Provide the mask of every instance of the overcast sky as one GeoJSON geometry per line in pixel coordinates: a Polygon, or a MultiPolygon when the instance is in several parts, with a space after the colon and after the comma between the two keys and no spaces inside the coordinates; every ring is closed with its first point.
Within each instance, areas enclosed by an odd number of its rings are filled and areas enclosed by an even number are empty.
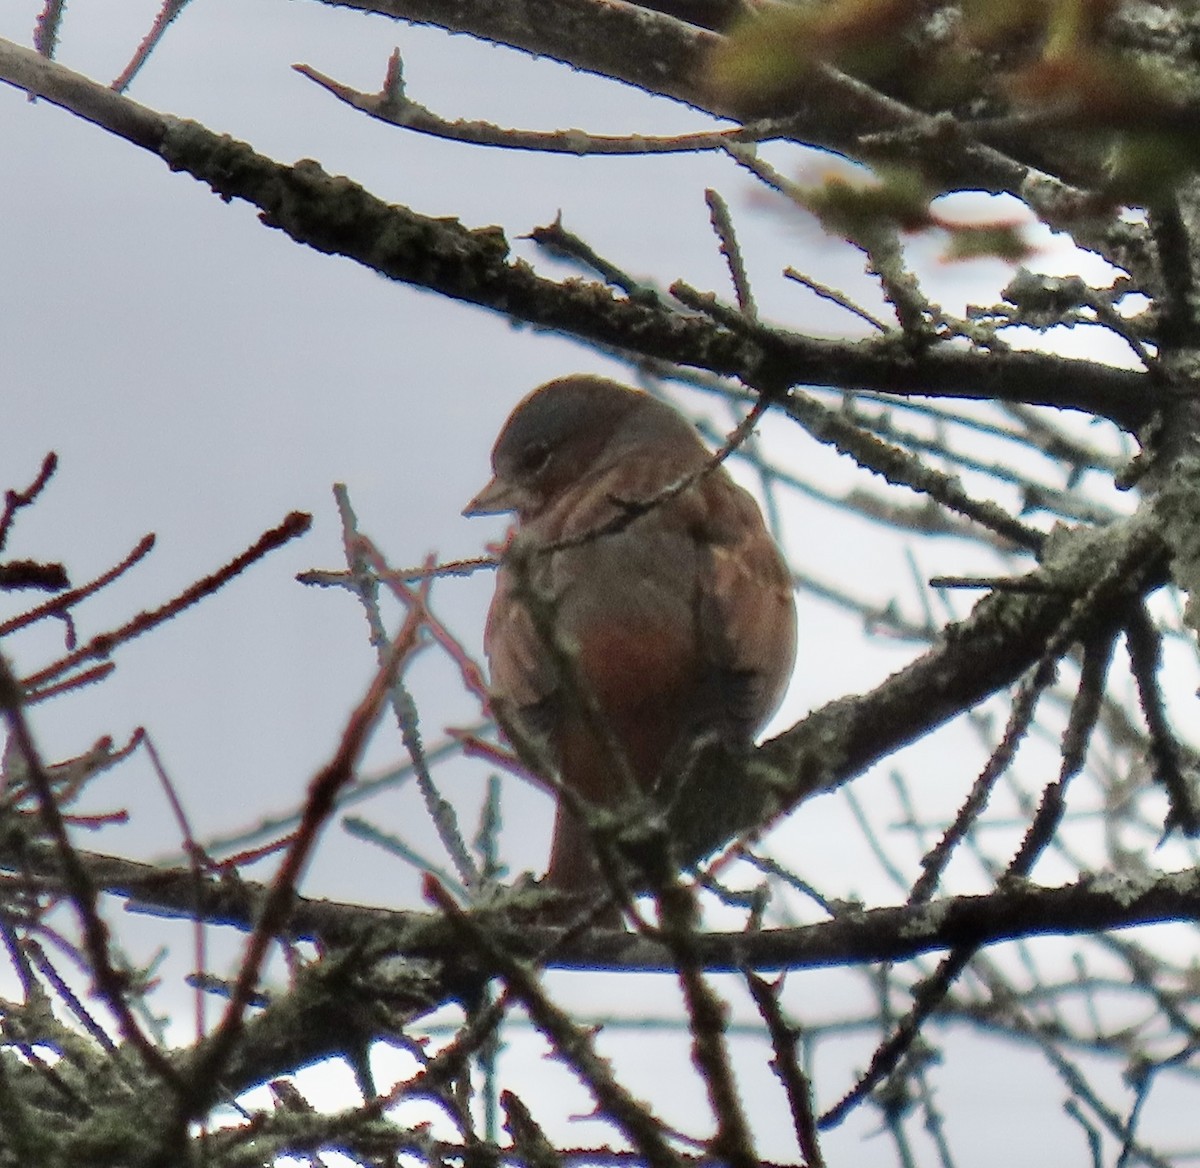
{"type": "MultiPolygon", "coordinates": [[[[149,561],[78,614],[84,636],[161,601],[230,558],[294,508],[315,514],[313,533],[264,561],[217,597],[120,653],[114,679],[37,711],[36,727],[50,756],[77,754],[103,733],[123,741],[137,725],[150,729],[202,839],[232,834],[300,801],[306,781],[327,757],[374,667],[363,618],[349,596],[296,584],[297,571],[341,564],[332,482],[347,482],[363,527],[398,565],[477,554],[502,523],[462,520],[458,511],[488,477],[488,448],[509,408],[533,385],[576,369],[624,374],[594,351],[385,280],[349,262],[304,249],[149,155],[55,108],[0,86],[0,354],[6,404],[0,426],[0,488],[26,486],[47,450],[58,451],[61,469],[44,498],[20,519],[7,554],[65,560],[77,583],[113,565],[149,530],[160,540],[149,561]]],[[[410,96],[447,117],[483,118],[527,129],[579,127],[602,133],[668,133],[709,127],[700,115],[547,62],[324,5],[273,0],[201,0],[189,6],[131,90],[133,99],[234,135],[283,162],[310,157],[388,200],[473,225],[502,224],[519,254],[535,255],[518,237],[556,215],[600,252],[636,273],[729,293],[702,192],[713,185],[731,202],[766,316],[831,336],[860,326],[778,275],[790,263],[877,305],[856,252],[829,243],[812,224],[766,209],[728,158],[589,159],[544,157],[444,143],[384,126],[344,107],[288,67],[300,61],[364,91],[378,88],[392,47],[402,48],[410,96]]],[[[1061,1093],[1046,1071],[976,1064],[942,1084],[942,1106],[974,1166],[1052,1161],[1036,1117],[1058,1111],[1061,1093]],[[1015,1107],[1029,1109],[1029,1133],[1012,1129],[1015,1107]]],[[[860,649],[858,624],[808,600],[801,605],[801,667],[778,726],[849,690],[869,688],[912,655],[911,647],[860,649]]],[[[68,8],[58,60],[104,83],[118,74],[150,24],[157,2],[98,0],[68,8]]],[[[304,891],[397,906],[418,904],[415,877],[395,859],[332,826],[304,891]]],[[[789,534],[821,549],[825,568],[880,596],[912,594],[903,548],[880,548],[834,515],[788,516],[789,534]]],[[[177,850],[178,835],[143,759],[105,777],[88,806],[137,810],[130,825],[84,840],[100,850],[161,857],[177,850]]],[[[514,782],[506,800],[505,856],[512,868],[540,869],[549,837],[550,801],[514,782]]],[[[445,664],[428,655],[414,675],[428,741],[475,715],[445,664]]],[[[939,269],[934,243],[916,249],[948,307],[991,298],[1012,273],[995,262],[939,269]]],[[[477,651],[491,582],[487,577],[439,584],[435,605],[477,651]]],[[[816,800],[789,837],[804,856],[846,863],[832,800],[816,800]]],[[[411,789],[370,804],[371,820],[439,856],[411,789]]],[[[639,1041],[632,1089],[658,1095],[680,1047],[639,1041]]],[[[0,34],[27,45],[42,0],[0,0],[0,34]]],[[[439,774],[470,826],[484,771],[459,765],[439,774]]],[[[13,641],[8,650],[27,671],[56,652],[58,628],[13,641]]],[[[801,460],[842,478],[853,473],[791,429],[775,434],[801,460]]],[[[882,883],[856,860],[828,886],[877,896],[882,883]]],[[[844,995],[849,974],[815,974],[802,981],[811,1002],[844,995]]],[[[382,731],[370,755],[375,770],[402,758],[396,734],[382,731]]],[[[866,1047],[846,1042],[843,1065],[822,1067],[829,1083],[844,1083],[866,1047]]],[[[672,996],[667,982],[631,980],[646,1011],[672,996]]],[[[760,1044],[740,1059],[776,1105],[760,1044]]],[[[872,1125],[865,1113],[832,1140],[852,1152],[872,1125]]],[[[540,1050],[517,1040],[507,1056],[515,1073],[540,1050]]],[[[559,978],[565,1000],[590,1001],[595,988],[559,978]]],[[[963,571],[952,547],[922,571],[963,571]]],[[[790,1156],[782,1126],[763,1154],[790,1156]]],[[[792,168],[817,165],[796,150],[778,160],[792,168]]],[[[157,926],[131,943],[144,951],[159,939],[157,926]]],[[[672,1103],[683,1117],[695,1099],[683,1093],[672,1103]]]]}

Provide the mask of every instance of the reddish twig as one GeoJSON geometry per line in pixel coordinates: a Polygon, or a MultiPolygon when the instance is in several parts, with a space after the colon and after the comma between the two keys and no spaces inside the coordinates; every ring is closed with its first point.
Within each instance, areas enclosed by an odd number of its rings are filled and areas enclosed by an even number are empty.
{"type": "Polygon", "coordinates": [[[177,1117],[179,1130],[184,1129],[208,1095],[242,1029],[245,1011],[254,991],[270,944],[286,924],[298,884],[322,828],[334,809],[337,793],[353,780],[357,764],[390,692],[394,678],[419,645],[420,612],[412,610],[364,696],[348,720],[334,757],[312,780],[299,826],[268,891],[254,930],[249,939],[225,1013],[211,1037],[196,1051],[187,1074],[188,1091],[177,1117]]]}
{"type": "Polygon", "coordinates": [[[111,85],[114,92],[123,94],[141,69],[165,34],[169,25],[177,18],[189,0],[164,0],[150,30],[142,40],[130,61],[111,85]]]}
{"type": "MultiPolygon", "coordinates": [[[[75,801],[83,787],[96,775],[111,768],[128,756],[136,746],[136,740],[132,739],[126,745],[114,748],[111,738],[104,736],[90,749],[81,755],[45,767],[57,801],[61,808],[75,801]]],[[[10,767],[5,778],[5,789],[0,804],[0,813],[17,808],[28,795],[28,785],[23,782],[24,776],[18,767],[10,767]]]]}
{"type": "Polygon", "coordinates": [[[262,845],[230,855],[219,862],[218,869],[223,873],[228,873],[250,864],[258,862],[267,857],[290,847],[295,839],[296,833],[292,832],[262,845]]]}
{"type": "Polygon", "coordinates": [[[127,809],[86,815],[70,814],[63,813],[63,820],[66,824],[91,830],[96,830],[108,826],[128,824],[130,817],[127,809]]]}
{"type": "Polygon", "coordinates": [[[117,1019],[122,1035],[141,1055],[147,1064],[166,1082],[176,1085],[180,1082],[176,1070],[138,1025],[125,998],[126,980],[110,961],[108,931],[99,914],[96,889],[70,842],[65,823],[54,796],[52,781],[36,747],[22,707],[22,689],[4,658],[0,656],[0,703],[13,740],[26,768],[26,779],[35,792],[43,825],[55,848],[69,898],[79,919],[90,972],[97,989],[117,1019]]]}
{"type": "Polygon", "coordinates": [[[61,616],[71,607],[116,580],[148,554],[155,544],[155,536],[151,533],[143,537],[132,551],[115,566],[86,584],[57,596],[7,621],[0,624],[0,636],[5,636],[18,629],[26,627],[47,616],[61,616]]]}
{"type": "Polygon", "coordinates": [[[86,669],[59,682],[39,689],[27,692],[25,698],[25,705],[30,706],[61,695],[103,681],[116,670],[115,662],[107,661],[86,669]]]}
{"type": "Polygon", "coordinates": [[[672,874],[667,874],[656,896],[662,924],[658,937],[671,951],[683,993],[692,1043],[692,1057],[706,1088],[711,1108],[717,1122],[717,1132],[710,1146],[717,1160],[734,1168],[757,1168],[758,1159],[755,1153],[752,1133],[739,1097],[725,1039],[726,1008],[704,979],[702,962],[695,943],[698,908],[693,891],[672,874]]]}
{"type": "Polygon", "coordinates": [[[799,1034],[784,1018],[778,999],[778,988],[746,968],[744,973],[748,987],[768,1031],[773,1051],[771,1068],[784,1087],[792,1117],[793,1126],[806,1168],[825,1168],[819,1144],[816,1121],[812,1105],[811,1086],[796,1057],[796,1050],[799,1034]]]}
{"type": "Polygon", "coordinates": [[[311,525],[311,516],[301,512],[291,512],[280,525],[266,532],[249,548],[216,572],[201,579],[159,608],[142,612],[115,630],[95,636],[85,645],[25,679],[24,688],[35,689],[85,660],[108,657],[115,648],[163,623],[222,587],[256,561],[285,543],[307,531],[311,525]]]}
{"type": "Polygon", "coordinates": [[[540,788],[555,793],[556,788],[544,778],[527,767],[514,752],[497,743],[489,741],[470,731],[450,727],[446,729],[447,735],[459,744],[463,757],[483,759],[498,768],[540,788]]]}
{"type": "Polygon", "coordinates": [[[5,503],[3,512],[0,516],[0,550],[5,546],[18,510],[33,503],[44,489],[57,468],[57,455],[50,451],[45,457],[41,467],[33,483],[22,492],[10,489],[5,492],[5,503]]]}
{"type": "MultiPolygon", "coordinates": [[[[365,537],[359,536],[363,543],[362,551],[380,581],[385,584],[402,603],[409,607],[420,602],[425,608],[425,626],[435,641],[457,666],[465,689],[483,704],[487,703],[487,687],[481,666],[467,651],[465,647],[428,608],[427,596],[420,594],[408,585],[405,573],[399,573],[391,569],[372,542],[365,537]]],[[[421,578],[426,584],[432,577],[426,576],[421,578]]]]}

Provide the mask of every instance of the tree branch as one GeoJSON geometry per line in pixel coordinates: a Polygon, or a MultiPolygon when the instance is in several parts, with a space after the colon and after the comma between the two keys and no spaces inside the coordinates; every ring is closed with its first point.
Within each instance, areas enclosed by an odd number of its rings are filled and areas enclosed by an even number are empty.
{"type": "Polygon", "coordinates": [[[1166,552],[1148,507],[1133,517],[1104,529],[1077,529],[1048,548],[1045,565],[1028,576],[1033,592],[994,592],[980,601],[966,619],[945,629],[933,648],[870,692],[833,701],[757,750],[732,799],[728,771],[700,768],[687,798],[673,809],[673,833],[685,857],[696,859],[745,831],[756,830],[818,792],[831,791],[910,742],[925,735],[1017,679],[1038,660],[1047,643],[1071,613],[1073,605],[1103,576],[1113,583],[1098,596],[1090,617],[1076,629],[1080,638],[1125,620],[1129,601],[1166,581],[1166,552]]]}
{"type": "MultiPolygon", "coordinates": [[[[1131,877],[1108,873],[1084,876],[1075,883],[1050,888],[1015,880],[988,894],[942,898],[922,905],[901,905],[853,912],[822,923],[752,932],[698,933],[694,941],[701,964],[707,971],[734,972],[748,968],[762,972],[904,960],[964,945],[974,948],[1034,935],[1074,936],[1150,924],[1200,919],[1200,872],[1187,870],[1163,875],[1131,877]]],[[[369,956],[359,952],[342,994],[352,982],[366,986],[372,962],[390,977],[396,971],[387,964],[398,955],[444,962],[424,968],[421,994],[408,974],[408,1005],[429,1007],[460,992],[464,953],[458,933],[440,916],[296,897],[287,928],[290,937],[321,942],[332,950],[369,946],[369,956]]],[[[268,892],[266,885],[208,877],[199,882],[187,868],[164,869],[142,862],[78,850],[77,856],[97,888],[128,899],[132,909],[251,930],[268,892]]],[[[672,948],[643,934],[596,930],[563,940],[561,928],[508,919],[499,908],[479,911],[491,933],[515,959],[527,960],[551,950],[550,968],[675,973],[672,948]]],[[[63,872],[54,850],[43,843],[15,846],[11,834],[0,841],[0,866],[57,883],[63,872]]]]}
{"type": "Polygon", "coordinates": [[[251,147],[198,125],[155,113],[15,45],[0,40],[0,79],[38,94],[163,157],[167,164],[207,183],[222,199],[240,198],[260,208],[262,221],[317,251],[346,256],[386,276],[581,339],[739,379],[754,386],[823,385],[909,395],[983,399],[1082,410],[1136,431],[1167,398],[1150,376],[1091,362],[1025,352],[1006,353],[937,348],[905,354],[886,341],[838,342],[756,325],[737,330],[667,304],[632,302],[600,284],[572,280],[561,283],[538,276],[525,261],[510,259],[508,241],[498,227],[468,230],[453,220],[423,216],[403,206],[385,203],[345,177],[330,176],[311,160],[288,167],[255,152],[251,147]]]}

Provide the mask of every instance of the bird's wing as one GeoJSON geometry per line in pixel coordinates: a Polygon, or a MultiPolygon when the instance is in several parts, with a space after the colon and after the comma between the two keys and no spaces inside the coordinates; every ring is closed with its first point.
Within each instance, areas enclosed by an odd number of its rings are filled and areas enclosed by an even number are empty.
{"type": "Polygon", "coordinates": [[[734,731],[748,742],[776,708],[790,679],[795,658],[796,626],[794,594],[790,574],[752,496],[732,481],[722,467],[711,471],[677,501],[698,542],[708,550],[698,597],[698,623],[707,658],[716,666],[726,691],[720,697],[734,731]]]}

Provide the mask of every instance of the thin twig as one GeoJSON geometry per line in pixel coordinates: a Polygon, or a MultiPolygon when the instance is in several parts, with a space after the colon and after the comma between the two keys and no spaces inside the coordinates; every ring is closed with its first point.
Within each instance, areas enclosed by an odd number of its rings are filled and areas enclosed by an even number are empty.
{"type": "Polygon", "coordinates": [[[1155,777],[1168,794],[1169,809],[1164,831],[1178,826],[1189,838],[1200,834],[1200,813],[1195,794],[1180,765],[1181,751],[1167,717],[1159,676],[1161,665],[1161,638],[1144,604],[1139,604],[1133,610],[1126,626],[1126,641],[1130,662],[1149,736],[1150,754],[1154,765],[1155,777]]]}
{"type": "Polygon", "coordinates": [[[378,120],[408,130],[448,140],[498,148],[577,155],[634,155],[691,153],[720,150],[729,144],[768,141],[785,135],[788,123],[776,120],[752,122],[735,129],[670,136],[649,136],[638,134],[619,136],[598,135],[578,129],[550,131],[522,131],[479,120],[447,120],[407,97],[403,86],[400,54],[397,48],[390,58],[384,84],[379,94],[362,93],[333,79],[306,64],[293,64],[293,69],[349,105],[378,120]]]}
{"type": "Polygon", "coordinates": [[[681,1168],[681,1160],[664,1137],[661,1124],[645,1106],[635,1099],[615,1077],[607,1062],[596,1053],[592,1035],[551,1002],[542,989],[533,970],[496,943],[474,919],[460,909],[435,880],[425,880],[426,896],[439,908],[469,950],[485,962],[486,968],[503,979],[511,996],[522,1004],[536,1025],[593,1096],[602,1112],[613,1122],[652,1168],[681,1168]]]}
{"type": "Polygon", "coordinates": [[[124,93],[162,39],[171,23],[177,18],[190,0],[162,0],[162,5],[150,30],[139,45],[133,57],[111,86],[116,93],[124,93]]]}
{"type": "Polygon", "coordinates": [[[284,926],[291,911],[299,880],[317,841],[320,831],[336,807],[336,794],[353,780],[358,761],[390,692],[395,674],[405,665],[418,645],[420,614],[412,610],[364,696],[348,719],[334,757],[312,780],[299,827],[270,886],[245,951],[225,1014],[210,1038],[196,1048],[186,1072],[187,1090],[177,1119],[181,1129],[194,1118],[194,1110],[206,1099],[241,1031],[248,1002],[255,989],[269,946],[284,926]]]}
{"type": "MultiPolygon", "coordinates": [[[[175,785],[169,776],[151,736],[139,727],[133,736],[145,750],[177,824],[195,883],[197,911],[192,914],[193,944],[193,976],[199,979],[205,977],[208,971],[207,950],[207,931],[198,909],[204,872],[214,866],[197,841],[175,785]]],[[[205,1002],[207,996],[197,987],[194,1002],[194,1021],[197,1042],[206,1034],[205,1002]]]]}
{"type": "Polygon", "coordinates": [[[820,298],[830,301],[863,321],[879,332],[886,334],[889,330],[889,326],[844,294],[808,276],[789,265],[782,271],[785,277],[807,288],[820,298]]]}
{"type": "Polygon", "coordinates": [[[90,969],[98,990],[116,1017],[123,1037],[136,1049],[149,1067],[165,1082],[175,1087],[180,1087],[180,1078],[175,1068],[138,1025],[126,1001],[126,981],[111,961],[109,931],[99,915],[96,888],[74,849],[53,791],[52,781],[34,741],[22,707],[22,690],[5,659],[0,655],[0,705],[25,767],[26,778],[37,796],[40,816],[46,832],[53,842],[66,887],[80,924],[90,969]]]}
{"type": "Polygon", "coordinates": [[[749,319],[757,319],[757,310],[750,285],[743,254],[739,245],[728,206],[722,196],[712,188],[705,190],[705,198],[710,214],[710,223],[719,240],[721,253],[725,256],[733,285],[739,309],[749,319]]]}
{"type": "Polygon", "coordinates": [[[19,629],[24,628],[47,616],[60,616],[79,602],[94,594],[126,573],[153,549],[156,536],[149,534],[142,538],[132,551],[116,565],[87,583],[57,596],[0,624],[0,637],[6,636],[19,629]]]}
{"type": "Polygon", "coordinates": [[[1109,631],[1085,645],[1082,669],[1075,699],[1072,704],[1062,742],[1062,762],[1057,780],[1046,787],[1036,813],[1018,850],[1005,871],[1006,878],[1028,876],[1036,859],[1047,846],[1060,825],[1064,809],[1066,790],[1072,779],[1083,770],[1088,745],[1100,714],[1108,671],[1115,646],[1115,634],[1109,631]]]}
{"type": "Polygon", "coordinates": [[[4,510],[0,515],[0,551],[5,547],[17,512],[22,508],[30,506],[42,492],[57,469],[57,455],[50,451],[45,457],[37,475],[32,483],[23,492],[10,489],[5,492],[4,510]]]}
{"type": "Polygon", "coordinates": [[[88,643],[34,674],[23,679],[23,687],[36,689],[84,661],[108,657],[115,648],[153,629],[218,590],[252,564],[285,543],[305,533],[311,525],[311,515],[292,511],[279,526],[266,532],[250,547],[216,572],[199,580],[159,608],[142,612],[114,630],[93,637],[88,643]]]}
{"type": "Polygon", "coordinates": [[[773,985],[746,968],[744,976],[760,1016],[766,1025],[773,1053],[770,1066],[784,1088],[791,1114],[794,1132],[807,1168],[824,1168],[825,1162],[821,1151],[812,1101],[811,1085],[800,1065],[795,1052],[801,1035],[785,1019],[779,1003],[780,983],[773,985]]]}
{"type": "Polygon", "coordinates": [[[672,953],[688,1016],[693,1060],[707,1091],[710,1105],[717,1122],[717,1132],[709,1147],[719,1162],[738,1168],[758,1168],[753,1135],[737,1091],[725,1036],[726,1010],[704,978],[702,961],[695,942],[699,914],[694,892],[670,872],[663,872],[661,885],[655,890],[661,921],[660,938],[672,953]]]}
{"type": "MultiPolygon", "coordinates": [[[[441,796],[433,780],[420,730],[416,704],[402,677],[396,677],[389,700],[400,730],[402,741],[412,762],[414,775],[432,822],[464,885],[476,890],[479,883],[478,869],[466,846],[453,806],[441,796]]],[[[348,568],[355,582],[354,590],[364,610],[372,643],[381,659],[387,653],[387,641],[378,602],[380,573],[391,571],[372,543],[358,532],[357,519],[344,484],[335,484],[334,492],[342,525],[343,546],[348,568]]],[[[391,590],[405,605],[410,618],[416,616],[423,631],[433,625],[427,604],[432,578],[426,577],[416,592],[400,581],[390,582],[391,590]]],[[[473,681],[478,693],[484,693],[482,676],[477,669],[473,681]]],[[[465,662],[467,653],[463,650],[460,658],[465,662]]],[[[447,634],[446,639],[457,646],[447,634]]]]}

